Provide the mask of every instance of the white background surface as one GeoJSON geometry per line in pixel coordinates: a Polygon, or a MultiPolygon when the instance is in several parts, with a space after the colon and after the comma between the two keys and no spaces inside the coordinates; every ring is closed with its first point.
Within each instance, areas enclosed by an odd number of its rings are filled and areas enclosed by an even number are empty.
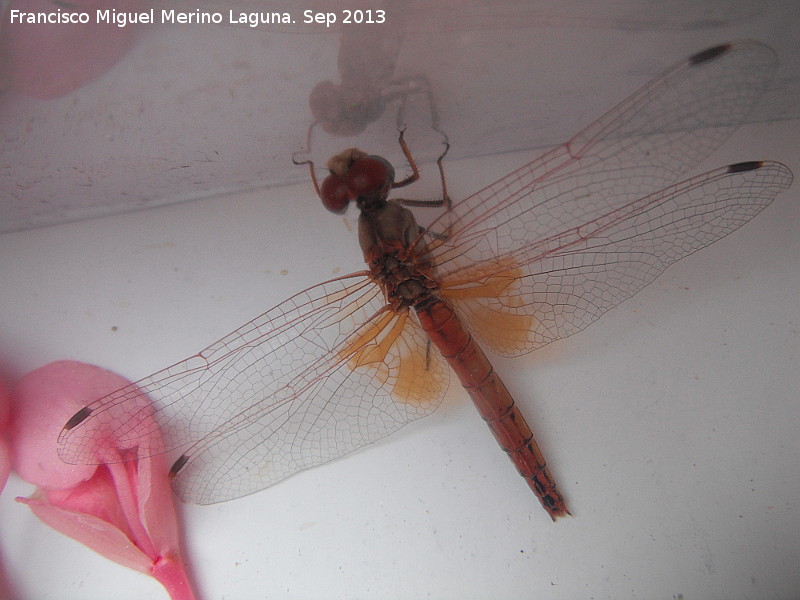
{"type": "MultiPolygon", "coordinates": [[[[185,506],[186,553],[202,599],[294,598],[793,598],[800,592],[797,562],[800,552],[798,405],[800,337],[800,201],[797,184],[745,228],[669,269],[657,281],[583,332],[519,360],[496,360],[496,365],[529,420],[574,516],[553,524],[504,456],[460,389],[453,385],[446,405],[437,413],[363,452],[298,476],[258,495],[210,507],[185,506]]],[[[63,358],[93,362],[135,380],[193,353],[294,292],[323,279],[360,268],[357,244],[346,223],[320,209],[307,184],[236,195],[0,236],[0,361],[9,384],[30,369],[63,358]]],[[[0,553],[17,599],[165,598],[162,588],[148,578],[114,565],[42,526],[13,497],[33,490],[13,476],[0,499],[0,553]]],[[[800,123],[796,120],[746,125],[704,167],[743,160],[778,159],[800,172],[800,123]]],[[[452,195],[459,198],[523,163],[519,155],[500,155],[491,159],[450,162],[448,172],[452,195]]],[[[592,101],[559,132],[563,140],[646,81],[647,75],[628,88],[606,81],[612,100],[597,107],[592,101]]],[[[693,33],[687,34],[655,72],[719,40],[693,33]]],[[[651,33],[655,46],[682,33],[651,33]]],[[[622,34],[579,30],[587,38],[622,34]]]]}

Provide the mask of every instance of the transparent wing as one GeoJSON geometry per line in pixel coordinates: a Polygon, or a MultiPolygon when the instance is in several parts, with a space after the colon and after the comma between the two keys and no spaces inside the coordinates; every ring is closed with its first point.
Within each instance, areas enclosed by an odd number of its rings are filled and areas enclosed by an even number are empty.
{"type": "Polygon", "coordinates": [[[155,426],[149,416],[153,413],[164,442],[151,453],[179,450],[182,454],[173,467],[176,489],[183,499],[203,504],[223,501],[258,491],[299,471],[332,460],[394,432],[407,423],[436,409],[448,384],[449,372],[440,355],[427,352],[426,336],[408,314],[387,311],[380,290],[364,273],[332,280],[299,293],[194,356],[88,405],[72,419],[60,436],[60,456],[69,463],[93,463],[110,435],[120,447],[133,447],[142,437],[142,428],[155,426]],[[153,403],[142,401],[146,394],[153,403]]]}
{"type": "Polygon", "coordinates": [[[678,181],[691,169],[695,168],[737,128],[769,85],[777,65],[774,50],[758,42],[742,41],[711,48],[679,63],[632,95],[563,145],[545,154],[457,204],[428,229],[434,232],[447,232],[447,236],[424,237],[419,241],[433,257],[442,278],[459,278],[459,272],[481,261],[490,260],[558,232],[575,227],[678,181]]]}
{"type": "Polygon", "coordinates": [[[714,170],[635,201],[581,225],[505,253],[494,260],[476,264],[460,271],[461,279],[446,280],[442,293],[455,304],[482,341],[499,353],[507,355],[522,354],[579,331],[651,282],[672,263],[718,240],[746,223],[791,185],[792,173],[785,165],[774,163],[742,163],[714,170]]]}
{"type": "MultiPolygon", "coordinates": [[[[513,355],[576,331],[653,279],[667,264],[721,237],[751,217],[792,180],[787,168],[773,164],[718,170],[658,192],[702,160],[740,123],[770,80],[776,61],[770,48],[754,42],[740,42],[705,51],[671,69],[568,142],[455,206],[448,227],[430,227],[448,235],[420,238],[420,253],[434,260],[443,289],[493,348],[513,355]]],[[[69,462],[93,463],[109,438],[134,448],[153,413],[165,440],[152,452],[180,451],[173,470],[182,497],[204,504],[239,497],[361,447],[434,410],[446,388],[449,371],[408,312],[388,311],[380,290],[364,273],[325,282],[294,296],[197,355],[87,406],[70,420],[60,438],[62,457],[69,462]]]]}

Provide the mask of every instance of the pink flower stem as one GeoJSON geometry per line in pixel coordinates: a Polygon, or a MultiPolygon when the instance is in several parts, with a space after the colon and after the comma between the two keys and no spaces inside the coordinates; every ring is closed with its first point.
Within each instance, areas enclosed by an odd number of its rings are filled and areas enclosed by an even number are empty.
{"type": "Polygon", "coordinates": [[[195,596],[191,587],[183,564],[179,558],[165,557],[161,557],[154,562],[152,576],[163,585],[172,600],[195,600],[195,596]]]}

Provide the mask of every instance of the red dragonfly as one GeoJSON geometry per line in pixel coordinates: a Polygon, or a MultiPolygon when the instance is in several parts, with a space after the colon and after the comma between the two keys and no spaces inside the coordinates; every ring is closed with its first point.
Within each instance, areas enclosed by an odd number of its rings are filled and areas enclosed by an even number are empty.
{"type": "Polygon", "coordinates": [[[402,200],[387,200],[389,192],[417,180],[417,170],[401,136],[400,141],[414,174],[397,183],[388,161],[350,149],[329,162],[331,173],[318,190],[327,206],[338,211],[354,200],[360,211],[359,240],[369,269],[321,283],[289,298],[196,355],[86,406],[69,420],[60,437],[60,454],[69,463],[91,462],[102,450],[102,432],[112,427],[116,440],[139,439],[146,414],[154,412],[166,443],[153,451],[181,453],[171,469],[181,498],[207,505],[256,492],[300,471],[340,457],[369,444],[434,411],[445,393],[452,367],[500,443],[553,519],[569,513],[525,420],[478,344],[506,356],[523,354],[577,332],[654,280],[668,265],[716,241],[750,220],[792,183],[791,170],[777,162],[746,162],[723,167],[675,183],[728,137],[745,118],[768,85],[776,67],[775,52],[761,43],[745,41],[708,48],[671,68],[567,142],[458,203],[422,230],[402,200]],[[153,405],[119,414],[124,406],[142,406],[147,394],[153,405]]]}

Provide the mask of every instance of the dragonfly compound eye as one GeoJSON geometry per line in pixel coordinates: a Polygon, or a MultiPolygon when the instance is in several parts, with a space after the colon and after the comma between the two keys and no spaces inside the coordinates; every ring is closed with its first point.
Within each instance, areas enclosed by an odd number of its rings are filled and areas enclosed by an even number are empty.
{"type": "Polygon", "coordinates": [[[324,206],[330,211],[338,214],[342,213],[346,210],[350,200],[352,199],[352,194],[343,176],[332,174],[325,178],[320,190],[320,197],[324,206]]]}
{"type": "Polygon", "coordinates": [[[384,188],[390,187],[394,180],[394,169],[386,160],[381,157],[375,156],[366,156],[355,161],[350,167],[346,175],[349,189],[357,196],[363,196],[372,194],[378,192],[384,188]]]}

